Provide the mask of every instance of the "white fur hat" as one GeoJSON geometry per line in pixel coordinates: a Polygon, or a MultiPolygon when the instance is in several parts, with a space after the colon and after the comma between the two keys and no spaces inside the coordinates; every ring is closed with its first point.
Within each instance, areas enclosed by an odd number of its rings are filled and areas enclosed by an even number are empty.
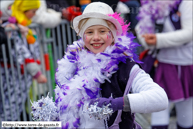
{"type": "MultiPolygon", "coordinates": [[[[100,2],[93,2],[86,6],[86,8],[84,10],[82,15],[78,16],[73,19],[73,27],[75,30],[77,34],[79,32],[79,28],[78,27],[79,23],[82,19],[89,18],[97,18],[107,20],[111,22],[115,25],[117,31],[117,35],[121,35],[122,33],[122,28],[120,24],[117,20],[117,19],[114,18],[110,16],[107,15],[110,14],[114,14],[114,13],[111,7],[108,5],[104,3],[100,2]]],[[[81,36],[80,33],[79,35],[81,36]]],[[[97,26],[97,23],[96,24],[97,26]]]]}

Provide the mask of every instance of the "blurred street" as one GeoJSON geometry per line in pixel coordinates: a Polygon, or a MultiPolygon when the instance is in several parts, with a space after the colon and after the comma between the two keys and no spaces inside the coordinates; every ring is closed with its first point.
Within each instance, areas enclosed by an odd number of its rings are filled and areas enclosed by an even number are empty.
{"type": "MultiPolygon", "coordinates": [[[[151,129],[151,121],[150,123],[151,119],[151,114],[138,114],[137,112],[136,117],[137,124],[138,122],[142,127],[144,129],[151,129]]],[[[175,117],[170,117],[169,129],[177,129],[176,126],[176,121],[175,123],[176,119],[175,117]]]]}
{"type": "MultiPolygon", "coordinates": [[[[136,119],[135,119],[138,124],[140,124],[143,129],[151,129],[151,114],[150,113],[146,114],[142,114],[136,113],[135,116],[136,119]]],[[[170,120],[169,127],[168,129],[177,129],[176,124],[176,117],[174,116],[170,116],[170,120]]],[[[173,107],[173,104],[171,104],[170,108],[170,112],[173,107]]]]}

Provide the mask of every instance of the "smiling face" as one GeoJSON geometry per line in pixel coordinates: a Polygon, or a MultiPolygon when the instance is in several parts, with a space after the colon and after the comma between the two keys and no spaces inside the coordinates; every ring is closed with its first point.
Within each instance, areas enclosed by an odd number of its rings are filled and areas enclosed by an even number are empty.
{"type": "Polygon", "coordinates": [[[30,9],[32,10],[28,10],[24,12],[25,16],[29,19],[32,19],[35,14],[37,10],[38,9],[30,9]]]}
{"type": "Polygon", "coordinates": [[[84,35],[83,39],[85,43],[86,48],[90,50],[92,52],[96,54],[102,52],[104,52],[107,47],[111,45],[113,41],[113,37],[111,32],[107,27],[100,25],[93,25],[95,26],[88,27],[85,32],[84,35]]]}

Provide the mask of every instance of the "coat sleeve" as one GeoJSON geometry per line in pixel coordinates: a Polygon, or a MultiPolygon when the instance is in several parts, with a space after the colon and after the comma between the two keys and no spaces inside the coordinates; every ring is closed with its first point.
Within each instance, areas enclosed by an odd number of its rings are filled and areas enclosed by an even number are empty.
{"type": "Polygon", "coordinates": [[[39,9],[37,10],[35,15],[32,20],[35,23],[41,24],[46,28],[53,28],[57,26],[59,23],[60,25],[61,19],[62,21],[61,17],[63,15],[59,12],[54,11],[56,10],[51,9],[47,9],[47,7],[45,1],[46,0],[41,0],[41,5],[39,9]]]}
{"type": "MultiPolygon", "coordinates": [[[[141,70],[134,79],[132,83],[132,94],[127,94],[128,100],[129,98],[131,112],[134,113],[150,113],[160,111],[166,109],[168,106],[168,100],[167,96],[165,92],[159,85],[154,82],[153,81],[147,73],[146,74],[144,70],[141,70]]],[[[134,68],[140,67],[137,65],[135,65],[131,70],[130,75],[134,68]]]]}
{"type": "Polygon", "coordinates": [[[157,39],[157,43],[156,48],[161,48],[172,47],[179,46],[181,45],[189,42],[192,41],[192,24],[193,20],[192,13],[193,13],[192,6],[193,1],[187,1],[183,0],[179,7],[179,11],[181,14],[181,24],[182,28],[179,30],[164,33],[160,33],[156,34],[157,39]]]}

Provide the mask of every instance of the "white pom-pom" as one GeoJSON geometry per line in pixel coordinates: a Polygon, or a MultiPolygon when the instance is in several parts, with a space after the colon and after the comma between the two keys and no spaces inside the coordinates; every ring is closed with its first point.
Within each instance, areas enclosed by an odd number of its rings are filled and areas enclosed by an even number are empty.
{"type": "Polygon", "coordinates": [[[102,119],[106,120],[110,118],[109,117],[112,115],[113,111],[112,108],[108,107],[112,104],[105,105],[107,106],[103,105],[103,107],[98,107],[97,104],[98,106],[98,102],[93,103],[95,104],[89,106],[87,110],[88,111],[84,111],[86,112],[91,116],[89,117],[93,117],[97,120],[101,120],[102,119]]]}
{"type": "Polygon", "coordinates": [[[49,98],[48,94],[46,98],[42,97],[43,98],[37,101],[38,102],[34,101],[33,103],[31,102],[32,104],[31,109],[32,107],[32,111],[31,113],[33,114],[32,119],[35,121],[58,121],[59,117],[59,111],[58,111],[56,106],[54,102],[53,101],[52,97],[50,98],[49,98]]]}

